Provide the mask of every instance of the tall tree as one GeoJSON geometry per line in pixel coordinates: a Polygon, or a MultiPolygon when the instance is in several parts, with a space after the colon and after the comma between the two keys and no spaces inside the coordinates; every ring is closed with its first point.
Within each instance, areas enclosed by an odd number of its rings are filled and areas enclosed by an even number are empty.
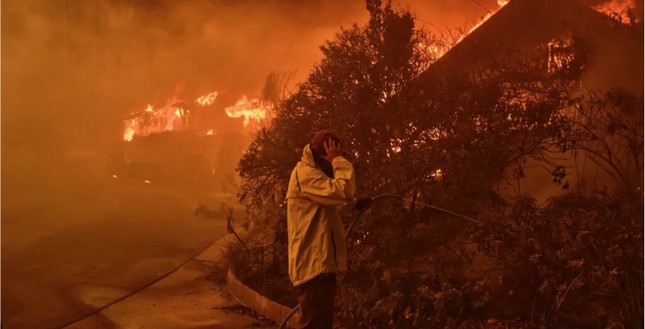
{"type": "Polygon", "coordinates": [[[383,178],[374,176],[376,172],[392,154],[397,135],[404,125],[405,116],[399,112],[399,95],[432,61],[432,53],[419,45],[430,44],[426,34],[414,28],[414,20],[410,12],[393,9],[389,1],[383,5],[379,0],[371,0],[366,3],[371,17],[367,25],[360,27],[355,25],[338,33],[335,39],[326,42],[321,48],[324,57],[314,68],[306,81],[300,85],[296,92],[282,103],[270,127],[261,130],[241,161],[238,168],[246,183],[242,188],[242,200],[258,211],[264,203],[263,199],[284,188],[292,168],[299,158],[304,146],[317,129],[330,129],[336,131],[352,154],[359,170],[359,183],[370,189],[376,189],[386,182],[376,183],[383,178]]]}

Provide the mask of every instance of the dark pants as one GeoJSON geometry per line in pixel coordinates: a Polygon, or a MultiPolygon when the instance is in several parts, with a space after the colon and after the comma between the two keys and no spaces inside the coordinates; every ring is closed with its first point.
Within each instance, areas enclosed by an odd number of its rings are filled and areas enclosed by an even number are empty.
{"type": "Polygon", "coordinates": [[[333,323],[334,301],[336,289],[336,273],[323,273],[304,283],[298,287],[298,300],[300,307],[300,317],[299,328],[304,329],[331,329],[333,323]]]}

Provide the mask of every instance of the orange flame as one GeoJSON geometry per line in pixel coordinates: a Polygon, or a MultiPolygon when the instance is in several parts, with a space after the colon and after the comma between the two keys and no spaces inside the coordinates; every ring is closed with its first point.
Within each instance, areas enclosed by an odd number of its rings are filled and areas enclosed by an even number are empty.
{"type": "Polygon", "coordinates": [[[206,95],[198,97],[195,101],[197,103],[202,106],[212,105],[218,95],[218,91],[214,91],[210,93],[206,95]]]}
{"type": "Polygon", "coordinates": [[[489,11],[486,15],[481,18],[479,22],[478,22],[457,38],[457,40],[451,46],[447,47],[440,47],[433,45],[428,46],[424,44],[419,44],[420,47],[425,49],[430,53],[437,59],[441,58],[445,53],[449,51],[451,47],[453,47],[459,43],[484,23],[491,17],[495,15],[500,9],[507,5],[510,0],[497,0],[498,8],[493,11],[489,11]]]}
{"type": "Polygon", "coordinates": [[[265,104],[256,98],[249,100],[246,95],[245,95],[232,106],[225,108],[226,114],[232,118],[237,118],[244,117],[244,129],[251,132],[257,130],[258,126],[266,120],[269,112],[273,106],[265,104]]]}
{"type": "Polygon", "coordinates": [[[623,24],[629,25],[636,22],[638,20],[634,17],[633,13],[636,7],[636,4],[634,0],[611,0],[592,7],[596,11],[603,13],[615,19],[623,24]]]}
{"type": "Polygon", "coordinates": [[[498,8],[493,11],[489,11],[486,15],[481,18],[480,21],[473,26],[455,42],[455,45],[462,41],[463,39],[474,31],[478,28],[489,19],[493,16],[502,8],[506,5],[507,5],[510,0],[498,0],[497,2],[499,6],[498,8]]]}
{"type": "MultiPolygon", "coordinates": [[[[130,141],[136,136],[147,136],[154,133],[187,129],[188,125],[187,117],[189,113],[181,107],[188,102],[183,101],[176,97],[172,97],[167,101],[165,106],[158,108],[149,105],[142,111],[133,113],[128,117],[124,119],[123,141],[130,141]]],[[[261,124],[268,120],[273,108],[271,104],[264,103],[256,98],[250,99],[245,95],[232,106],[226,107],[225,111],[228,117],[235,118],[243,117],[244,131],[252,133],[257,131],[261,124]]],[[[195,99],[195,104],[205,106],[213,104],[218,95],[217,90],[195,99]]],[[[211,129],[204,134],[209,135],[217,135],[218,131],[211,129]]]]}
{"type": "Polygon", "coordinates": [[[140,136],[147,136],[153,133],[156,133],[184,128],[184,123],[182,119],[184,110],[176,105],[180,104],[176,97],[172,97],[167,102],[163,108],[154,109],[152,105],[148,105],[143,111],[132,114],[130,118],[124,120],[125,127],[123,137],[124,141],[131,141],[135,135],[140,136]]]}

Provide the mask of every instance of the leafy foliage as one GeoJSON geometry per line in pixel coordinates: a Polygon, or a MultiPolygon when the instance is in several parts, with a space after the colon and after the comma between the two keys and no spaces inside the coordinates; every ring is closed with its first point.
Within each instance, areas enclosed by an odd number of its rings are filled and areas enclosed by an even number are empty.
{"type": "MultiPolygon", "coordinates": [[[[237,167],[245,181],[240,196],[255,222],[270,228],[276,234],[261,253],[271,256],[257,265],[259,257],[246,257],[245,267],[272,279],[247,278],[256,281],[286,286],[286,213],[283,200],[290,172],[315,130],[330,129],[339,133],[356,169],[359,191],[371,195],[386,192],[406,196],[407,202],[379,202],[357,225],[349,241],[350,270],[344,275],[337,298],[339,322],[348,328],[509,327],[535,327],[564,328],[617,326],[637,327],[642,316],[643,207],[642,194],[629,189],[623,194],[570,195],[551,199],[547,207],[539,208],[534,200],[521,194],[507,200],[497,193],[501,183],[525,178],[524,166],[528,160],[538,162],[553,174],[554,183],[567,187],[567,168],[553,154],[568,152],[607,154],[589,144],[589,131],[604,131],[622,137],[628,148],[640,147],[628,172],[642,175],[642,111],[635,95],[617,89],[594,99],[570,97],[585,65],[587,46],[583,39],[576,39],[572,48],[578,53],[560,70],[547,69],[546,56],[508,49],[479,60],[466,70],[434,57],[425,46],[444,44],[416,28],[411,14],[374,0],[366,3],[371,18],[367,25],[344,30],[321,47],[324,57],[294,93],[280,104],[270,126],[260,131],[237,167]],[[486,223],[480,226],[421,207],[420,203],[431,203],[477,217],[486,223]],[[594,120],[582,121],[578,115],[594,113],[594,120]],[[602,112],[611,104],[616,111],[602,112]]],[[[624,182],[632,184],[635,176],[631,173],[624,182]]]]}
{"type": "Polygon", "coordinates": [[[638,96],[623,89],[615,88],[607,91],[590,91],[578,97],[574,105],[567,133],[559,137],[563,150],[572,150],[582,162],[588,160],[594,164],[603,172],[610,177],[619,188],[624,191],[643,191],[643,124],[644,102],[642,94],[638,96]]]}
{"type": "Polygon", "coordinates": [[[482,263],[486,269],[478,279],[488,283],[484,293],[501,305],[503,309],[512,309],[514,315],[520,315],[532,324],[538,323],[552,327],[605,327],[619,323],[626,327],[637,327],[642,317],[643,238],[643,204],[641,195],[611,196],[607,194],[594,194],[588,197],[569,195],[552,199],[547,207],[539,209],[531,198],[519,198],[496,214],[489,213],[490,219],[484,227],[473,233],[482,257],[482,263]]]}

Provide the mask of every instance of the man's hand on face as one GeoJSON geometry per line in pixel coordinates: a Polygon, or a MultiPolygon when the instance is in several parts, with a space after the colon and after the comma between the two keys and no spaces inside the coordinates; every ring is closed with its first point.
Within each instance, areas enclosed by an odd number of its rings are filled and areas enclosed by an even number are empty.
{"type": "Polygon", "coordinates": [[[321,156],[326,160],[331,163],[336,156],[340,156],[343,154],[342,145],[341,143],[333,139],[328,139],[323,142],[323,145],[326,152],[326,156],[321,156]]]}

